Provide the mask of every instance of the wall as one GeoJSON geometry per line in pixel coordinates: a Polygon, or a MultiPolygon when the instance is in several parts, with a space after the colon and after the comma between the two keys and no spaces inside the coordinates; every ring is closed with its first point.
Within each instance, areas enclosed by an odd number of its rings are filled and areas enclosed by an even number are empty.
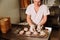
{"type": "Polygon", "coordinates": [[[10,16],[11,18],[11,23],[18,23],[19,21],[19,11],[18,0],[0,0],[0,17],[5,17],[10,16]]]}
{"type": "Polygon", "coordinates": [[[54,6],[52,5],[56,6],[59,6],[60,4],[60,0],[46,0],[48,1],[47,4],[49,6],[54,6]]]}

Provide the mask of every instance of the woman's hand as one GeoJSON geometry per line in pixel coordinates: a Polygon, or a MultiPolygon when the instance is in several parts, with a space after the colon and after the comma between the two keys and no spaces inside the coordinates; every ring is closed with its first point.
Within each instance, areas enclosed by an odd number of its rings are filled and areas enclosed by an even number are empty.
{"type": "Polygon", "coordinates": [[[43,27],[43,25],[37,25],[37,31],[40,32],[43,27]]]}
{"type": "Polygon", "coordinates": [[[37,26],[34,25],[30,25],[30,31],[33,32],[35,31],[35,27],[37,26]]]}

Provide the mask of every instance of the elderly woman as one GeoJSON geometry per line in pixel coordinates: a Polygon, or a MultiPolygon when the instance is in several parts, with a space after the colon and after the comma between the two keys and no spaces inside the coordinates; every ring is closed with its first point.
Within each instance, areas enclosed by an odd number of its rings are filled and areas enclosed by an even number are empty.
{"type": "Polygon", "coordinates": [[[26,11],[27,17],[27,21],[30,26],[30,31],[33,32],[35,31],[35,27],[37,26],[37,31],[39,31],[41,27],[41,25],[44,25],[47,20],[47,15],[51,14],[50,13],[48,7],[46,5],[42,4],[42,0],[33,0],[34,3],[30,4],[27,8],[26,11]]]}

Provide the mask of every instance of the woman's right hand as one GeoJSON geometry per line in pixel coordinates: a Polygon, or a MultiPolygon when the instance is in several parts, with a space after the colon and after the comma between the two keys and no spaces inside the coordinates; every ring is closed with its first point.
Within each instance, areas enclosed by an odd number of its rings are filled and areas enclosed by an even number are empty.
{"type": "Polygon", "coordinates": [[[34,25],[30,25],[30,31],[33,32],[35,31],[35,27],[37,26],[34,25]]]}

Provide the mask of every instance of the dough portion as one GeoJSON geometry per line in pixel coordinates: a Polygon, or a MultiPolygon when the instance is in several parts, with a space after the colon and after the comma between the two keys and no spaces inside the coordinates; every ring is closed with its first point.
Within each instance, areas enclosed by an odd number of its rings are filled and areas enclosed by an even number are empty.
{"type": "Polygon", "coordinates": [[[18,33],[21,35],[25,34],[24,33],[24,30],[23,30],[18,33]]]}
{"type": "Polygon", "coordinates": [[[28,27],[27,29],[25,26],[24,31],[28,31],[28,27]]]}
{"type": "Polygon", "coordinates": [[[36,31],[34,33],[33,31],[33,36],[38,36],[39,33],[36,31]]]}
{"type": "Polygon", "coordinates": [[[28,36],[32,35],[31,34],[30,30],[29,32],[28,30],[25,34],[28,36]]]}
{"type": "Polygon", "coordinates": [[[43,30],[40,32],[40,36],[45,36],[46,34],[43,30]]]}

